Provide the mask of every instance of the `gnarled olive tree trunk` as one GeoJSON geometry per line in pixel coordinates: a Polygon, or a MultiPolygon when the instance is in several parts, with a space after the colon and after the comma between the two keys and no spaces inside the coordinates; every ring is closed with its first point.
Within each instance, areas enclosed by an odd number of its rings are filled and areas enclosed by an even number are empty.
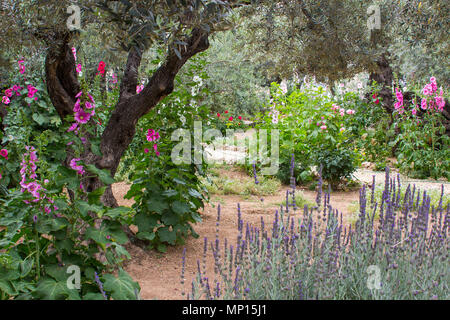
{"type": "MultiPolygon", "coordinates": [[[[128,53],[128,57],[121,83],[119,99],[113,110],[109,121],[101,137],[100,147],[102,156],[98,156],[92,153],[89,142],[86,143],[84,152],[81,158],[88,164],[93,164],[100,169],[108,169],[114,177],[121,158],[134,137],[137,121],[159,103],[158,102],[173,91],[175,77],[183,65],[194,55],[205,50],[209,47],[208,34],[198,29],[194,29],[185,41],[187,45],[177,47],[180,57],[175,54],[174,45],[170,45],[165,62],[153,75],[148,84],[140,93],[136,95],[136,87],[138,83],[138,69],[141,63],[142,51],[136,46],[132,46],[128,53]]],[[[51,100],[63,122],[66,116],[73,114],[73,107],[76,100],[75,96],[80,90],[80,85],[77,80],[75,66],[75,61],[70,47],[71,35],[69,32],[63,34],[48,34],[46,41],[49,46],[45,64],[47,89],[51,100]]],[[[111,207],[118,206],[113,194],[109,186],[101,199],[104,204],[111,207]]],[[[90,178],[82,182],[87,191],[95,190],[104,184],[97,178],[90,178]]],[[[67,166],[72,157],[69,153],[64,165],[67,166]]],[[[90,124],[94,125],[92,119],[90,124]]]]}

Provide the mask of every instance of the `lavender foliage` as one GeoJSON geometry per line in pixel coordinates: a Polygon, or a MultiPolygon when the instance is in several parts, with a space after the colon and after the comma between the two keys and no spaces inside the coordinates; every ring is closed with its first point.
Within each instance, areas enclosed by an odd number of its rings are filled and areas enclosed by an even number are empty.
{"type": "Polygon", "coordinates": [[[448,252],[449,244],[450,208],[442,206],[443,188],[439,204],[436,208],[430,205],[430,198],[425,192],[419,199],[415,187],[409,188],[400,200],[400,181],[389,177],[389,169],[386,169],[386,179],[381,201],[374,201],[374,190],[372,186],[368,199],[366,186],[360,190],[360,212],[356,225],[344,225],[341,214],[330,205],[330,194],[326,194],[322,205],[321,178],[318,185],[317,206],[309,209],[306,205],[301,213],[291,204],[292,211],[279,210],[275,214],[270,238],[262,220],[260,226],[248,226],[243,237],[243,213],[238,206],[238,237],[234,252],[231,244],[220,247],[216,244],[211,246],[217,267],[215,277],[216,288],[220,288],[220,294],[211,294],[208,282],[202,285],[202,278],[207,279],[205,274],[199,274],[194,288],[201,288],[188,295],[197,299],[246,299],[250,300],[269,299],[273,300],[310,299],[450,299],[449,287],[450,279],[448,252]],[[369,272],[374,268],[380,272],[375,282],[369,272]],[[374,219],[376,210],[380,211],[379,219],[374,219]],[[374,287],[373,283],[381,284],[374,287]]]}

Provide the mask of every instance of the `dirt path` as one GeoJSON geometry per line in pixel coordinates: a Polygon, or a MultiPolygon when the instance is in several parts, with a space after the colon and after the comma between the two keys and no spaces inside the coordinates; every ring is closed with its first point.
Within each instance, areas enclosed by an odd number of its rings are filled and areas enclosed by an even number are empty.
{"type": "MultiPolygon", "coordinates": [[[[435,190],[440,191],[442,183],[444,186],[444,194],[450,194],[450,183],[445,181],[430,180],[426,180],[412,179],[404,175],[400,174],[400,180],[402,185],[406,187],[409,184],[414,185],[421,190],[435,190]]],[[[360,181],[364,183],[371,184],[372,182],[373,176],[375,174],[376,184],[384,184],[385,176],[385,172],[373,171],[369,169],[361,168],[355,172],[354,176],[360,181]]],[[[391,174],[390,175],[392,178],[397,177],[398,171],[394,169],[390,169],[391,174]]]]}

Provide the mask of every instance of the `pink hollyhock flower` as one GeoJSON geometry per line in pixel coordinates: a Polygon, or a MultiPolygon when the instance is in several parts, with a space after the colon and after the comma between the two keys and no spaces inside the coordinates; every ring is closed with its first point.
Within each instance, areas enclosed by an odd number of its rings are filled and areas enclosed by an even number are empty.
{"type": "Polygon", "coordinates": [[[242,120],[242,117],[240,116],[237,117],[239,118],[237,119],[242,120]]]}
{"type": "Polygon", "coordinates": [[[30,182],[27,186],[26,188],[28,192],[29,192],[35,196],[37,191],[42,188],[41,187],[37,182],[30,182]]]}
{"type": "Polygon", "coordinates": [[[320,126],[321,122],[320,121],[315,124],[318,126],[320,126]]]}
{"type": "Polygon", "coordinates": [[[90,95],[89,93],[87,94],[92,103],[95,104],[94,97],[93,99],[92,95],[90,95]]]}
{"type": "Polygon", "coordinates": [[[77,160],[78,161],[82,160],[79,158],[75,158],[71,160],[69,165],[73,170],[77,171],[78,174],[83,175],[85,172],[84,167],[80,165],[77,164],[77,160]]]}
{"type": "Polygon", "coordinates": [[[87,109],[91,109],[95,107],[95,105],[91,104],[88,100],[85,104],[85,106],[87,109]]]}
{"type": "Polygon", "coordinates": [[[433,88],[431,84],[427,84],[423,89],[423,94],[426,95],[431,95],[433,92],[433,88]]]}
{"type": "Polygon", "coordinates": [[[158,151],[155,152],[156,156],[160,157],[158,156],[160,156],[160,152],[158,151]]]}
{"type": "Polygon", "coordinates": [[[156,140],[154,136],[155,132],[153,129],[148,129],[147,136],[146,134],[147,141],[151,141],[149,142],[156,140]]]}
{"type": "Polygon", "coordinates": [[[0,172],[0,181],[2,178],[2,176],[0,172]]]}
{"type": "Polygon", "coordinates": [[[81,103],[80,99],[76,99],[78,100],[75,102],[73,110],[75,113],[80,111],[81,109],[80,103],[81,103]]]}
{"type": "Polygon", "coordinates": [[[8,159],[8,153],[7,149],[1,149],[0,152],[0,156],[4,157],[4,158],[8,159]]]}
{"type": "Polygon", "coordinates": [[[416,115],[417,114],[417,110],[415,108],[411,111],[413,115],[416,115]]]}
{"type": "Polygon", "coordinates": [[[225,114],[228,114],[228,110],[227,111],[226,109],[225,114]]]}
{"type": "Polygon", "coordinates": [[[78,126],[78,123],[74,122],[69,128],[67,131],[67,132],[71,132],[75,130],[78,126]]]}
{"type": "Polygon", "coordinates": [[[75,97],[75,98],[79,98],[82,94],[82,91],[80,91],[75,97]]]}
{"type": "Polygon", "coordinates": [[[84,110],[79,110],[75,115],[75,119],[78,123],[82,124],[86,124],[90,119],[92,114],[84,112],[84,110]]]}
{"type": "Polygon", "coordinates": [[[146,154],[149,153],[149,149],[147,148],[145,148],[144,151],[146,154]]]}
{"type": "Polygon", "coordinates": [[[76,49],[75,47],[72,47],[72,50],[71,48],[75,61],[77,60],[76,49]]]}
{"type": "Polygon", "coordinates": [[[7,97],[11,97],[12,95],[12,91],[13,91],[10,87],[10,89],[5,90],[5,94],[7,97]]]}
{"type": "Polygon", "coordinates": [[[220,117],[221,116],[220,113],[217,113],[217,117],[220,117]]]}
{"type": "Polygon", "coordinates": [[[421,101],[421,107],[424,111],[425,110],[427,109],[427,99],[425,98],[424,97],[421,101]]]}
{"type": "Polygon", "coordinates": [[[76,170],[77,166],[78,168],[77,161],[79,161],[82,159],[78,158],[73,158],[70,162],[70,164],[69,164],[72,169],[76,170]]]}
{"type": "Polygon", "coordinates": [[[2,98],[2,102],[7,105],[10,103],[10,99],[6,96],[3,96],[2,98]]]}
{"type": "Polygon", "coordinates": [[[229,119],[229,121],[233,121],[233,117],[231,117],[233,116],[229,117],[228,121],[229,119]]]}
{"type": "Polygon", "coordinates": [[[29,98],[33,98],[35,93],[38,91],[34,86],[30,85],[27,86],[28,92],[28,96],[29,98]]]}
{"type": "Polygon", "coordinates": [[[76,72],[79,73],[82,71],[82,65],[80,64],[79,63],[76,67],[76,72]]]}
{"type": "Polygon", "coordinates": [[[20,73],[23,74],[25,73],[25,66],[24,65],[20,65],[19,70],[20,73]]]}
{"type": "Polygon", "coordinates": [[[144,85],[138,85],[136,88],[136,92],[139,93],[144,89],[144,85]]]}
{"type": "Polygon", "coordinates": [[[327,129],[327,126],[326,125],[322,125],[320,128],[320,129],[325,130],[327,129]]]}
{"type": "Polygon", "coordinates": [[[157,151],[157,144],[154,144],[153,147],[154,151],[157,151]]]}

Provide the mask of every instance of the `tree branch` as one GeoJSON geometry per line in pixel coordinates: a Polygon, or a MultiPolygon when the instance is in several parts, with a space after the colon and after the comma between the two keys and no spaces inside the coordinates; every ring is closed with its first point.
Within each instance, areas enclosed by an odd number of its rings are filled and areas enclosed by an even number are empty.
{"type": "Polygon", "coordinates": [[[142,53],[140,49],[136,46],[132,46],[128,54],[128,57],[126,67],[120,89],[119,101],[124,98],[128,98],[136,94],[136,87],[138,83],[138,71],[141,61],[142,57],[142,53]]]}
{"type": "MultiPolygon", "coordinates": [[[[174,44],[170,45],[168,51],[168,55],[164,64],[154,73],[149,82],[141,93],[129,96],[125,91],[112,113],[109,121],[102,135],[101,149],[103,157],[97,164],[99,168],[109,168],[113,176],[116,172],[119,161],[135,134],[135,127],[139,119],[157,105],[159,101],[172,92],[174,88],[174,81],[175,77],[183,65],[194,55],[205,50],[209,47],[208,34],[200,29],[194,29],[189,38],[185,41],[187,45],[183,47],[179,46],[178,50],[181,56],[180,60],[174,49],[174,44]]],[[[128,84],[124,84],[135,91],[136,87],[135,78],[137,76],[132,67],[136,65],[134,54],[130,54],[129,59],[130,65],[129,72],[125,72],[128,84]]]]}
{"type": "Polygon", "coordinates": [[[71,37],[70,33],[61,34],[60,33],[56,33],[50,35],[44,39],[49,46],[45,63],[46,81],[47,89],[52,102],[62,120],[68,115],[74,113],[72,108],[75,102],[75,96],[80,90],[80,86],[76,76],[75,64],[75,60],[70,48],[69,44],[71,37]]]}

